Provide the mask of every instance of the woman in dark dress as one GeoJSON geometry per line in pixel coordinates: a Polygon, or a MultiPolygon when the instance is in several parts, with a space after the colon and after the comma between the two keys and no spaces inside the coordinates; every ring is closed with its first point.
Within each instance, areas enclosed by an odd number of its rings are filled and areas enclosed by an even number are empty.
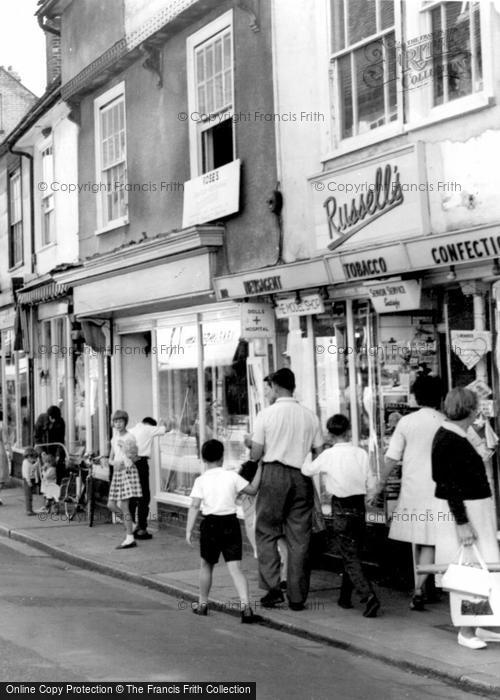
{"type": "MultiPolygon", "coordinates": [[[[65,423],[62,417],[59,407],[54,405],[47,408],[48,424],[48,443],[58,443],[65,444],[65,423]]],[[[65,452],[60,445],[51,445],[48,451],[56,457],[56,465],[57,483],[60,484],[66,473],[65,452]]]]}
{"type": "MultiPolygon", "coordinates": [[[[464,388],[455,388],[448,393],[444,405],[445,420],[435,435],[432,448],[432,475],[436,485],[435,495],[439,502],[436,548],[436,564],[447,564],[456,561],[460,546],[469,547],[475,543],[484,560],[490,563],[500,561],[494,504],[483,461],[468,439],[467,431],[476,418],[478,401],[476,393],[464,388]]],[[[500,641],[499,631],[469,627],[461,627],[458,634],[458,644],[471,649],[480,649],[486,647],[486,641],[500,641]]]]}

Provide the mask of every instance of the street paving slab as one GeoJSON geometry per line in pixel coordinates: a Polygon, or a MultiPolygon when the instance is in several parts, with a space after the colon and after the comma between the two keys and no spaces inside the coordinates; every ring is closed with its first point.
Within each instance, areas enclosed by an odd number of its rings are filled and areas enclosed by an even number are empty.
{"type": "MultiPolygon", "coordinates": [[[[336,605],[341,577],[329,571],[313,571],[307,609],[299,612],[289,610],[286,605],[270,610],[261,608],[259,601],[263,594],[258,585],[257,563],[253,557],[246,557],[242,563],[249,580],[252,605],[263,618],[263,623],[313,641],[346,649],[428,676],[440,678],[472,691],[500,696],[500,644],[490,643],[486,650],[472,651],[458,646],[446,597],[423,612],[409,611],[409,594],[382,587],[376,588],[383,605],[379,617],[372,619],[362,618],[362,605],[357,604],[353,610],[344,610],[336,605]]],[[[110,523],[102,516],[91,529],[82,517],[70,523],[61,515],[27,517],[25,513],[22,488],[15,487],[2,490],[3,504],[0,508],[0,535],[25,543],[64,561],[174,595],[180,610],[189,608],[197,595],[199,558],[197,546],[190,548],[182,538],[170,534],[168,528],[152,529],[153,540],[138,542],[138,547],[128,550],[115,550],[123,539],[123,525],[110,523]]],[[[223,560],[214,572],[211,615],[238,614],[236,594],[223,560]]],[[[35,508],[43,506],[42,497],[35,497],[35,508]]]]}

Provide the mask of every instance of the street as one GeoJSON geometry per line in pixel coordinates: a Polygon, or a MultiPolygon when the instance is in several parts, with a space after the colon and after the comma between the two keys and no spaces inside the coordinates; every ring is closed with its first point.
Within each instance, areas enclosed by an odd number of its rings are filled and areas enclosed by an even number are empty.
{"type": "Polygon", "coordinates": [[[410,674],[372,660],[258,625],[242,626],[238,619],[222,613],[215,613],[205,619],[196,617],[173,597],[70,566],[21,543],[1,539],[0,615],[1,627],[0,681],[256,681],[259,700],[288,698],[319,700],[328,698],[351,699],[452,698],[459,700],[476,696],[434,680],[410,674]]]}

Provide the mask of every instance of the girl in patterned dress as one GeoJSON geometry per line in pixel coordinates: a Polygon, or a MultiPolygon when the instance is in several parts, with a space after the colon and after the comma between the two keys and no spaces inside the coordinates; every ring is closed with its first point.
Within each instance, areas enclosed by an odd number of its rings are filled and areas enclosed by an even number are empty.
{"type": "Polygon", "coordinates": [[[109,461],[113,466],[113,475],[109,492],[108,508],[122,517],[126,532],[125,539],[116,549],[127,549],[137,546],[133,534],[134,524],[129,511],[129,498],[140,498],[142,494],[138,473],[135,464],[138,454],[136,441],[133,435],[126,430],[129,417],[125,411],[117,410],[112,417],[113,429],[113,436],[111,442],[111,449],[109,461]]]}

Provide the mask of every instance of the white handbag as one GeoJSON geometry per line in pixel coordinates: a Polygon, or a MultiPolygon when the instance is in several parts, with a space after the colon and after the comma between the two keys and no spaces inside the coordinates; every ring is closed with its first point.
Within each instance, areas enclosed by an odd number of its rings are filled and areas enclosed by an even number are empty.
{"type": "Polygon", "coordinates": [[[493,582],[491,576],[483,559],[476,545],[472,545],[479,567],[474,563],[463,563],[465,546],[460,549],[457,563],[451,563],[442,577],[442,589],[451,593],[456,593],[477,598],[488,599],[490,596],[493,582]]]}

